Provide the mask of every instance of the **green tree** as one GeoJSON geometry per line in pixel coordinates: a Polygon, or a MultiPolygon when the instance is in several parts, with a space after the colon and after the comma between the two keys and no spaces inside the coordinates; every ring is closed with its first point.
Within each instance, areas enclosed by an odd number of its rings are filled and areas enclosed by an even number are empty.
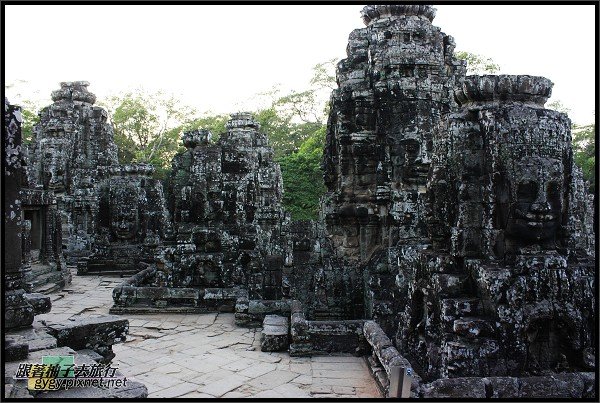
{"type": "Polygon", "coordinates": [[[458,59],[467,61],[467,74],[471,75],[480,74],[478,75],[487,74],[497,74],[500,70],[500,66],[494,62],[492,58],[477,54],[464,51],[455,51],[454,56],[458,59]]]}
{"type": "Polygon", "coordinates": [[[283,205],[291,214],[292,220],[316,219],[318,215],[320,197],[324,194],[325,189],[321,167],[322,151],[324,146],[326,127],[322,126],[304,141],[296,152],[284,156],[279,159],[283,177],[284,189],[283,205]]]}
{"type": "Polygon", "coordinates": [[[573,147],[575,163],[582,169],[584,178],[589,184],[589,191],[594,194],[595,190],[596,175],[595,152],[595,125],[591,124],[582,126],[574,125],[572,132],[573,138],[573,147]]]}
{"type": "Polygon", "coordinates": [[[560,100],[555,100],[550,102],[545,106],[547,109],[551,109],[562,113],[568,114],[571,112],[570,108],[566,107],[560,100]]]}
{"type": "Polygon", "coordinates": [[[331,91],[335,86],[335,66],[338,59],[333,59],[318,64],[313,67],[313,75],[306,88],[300,91],[294,90],[282,95],[281,90],[275,87],[259,96],[267,99],[268,106],[255,112],[255,116],[261,124],[262,130],[269,136],[270,144],[274,147],[276,159],[297,151],[302,144],[325,125],[329,111],[328,101],[331,91]]]}
{"type": "Polygon", "coordinates": [[[163,179],[169,170],[172,157],[180,150],[180,135],[181,129],[195,112],[194,108],[184,105],[172,95],[168,95],[161,91],[151,93],[141,90],[137,90],[112,97],[100,104],[108,109],[111,117],[115,135],[115,141],[119,149],[118,155],[120,163],[149,163],[155,166],[156,170],[155,177],[163,179]]]}
{"type": "Polygon", "coordinates": [[[39,107],[34,103],[30,101],[24,101],[21,106],[22,119],[22,140],[25,145],[29,144],[33,139],[33,131],[35,126],[40,122],[39,113],[39,107]]]}
{"type": "Polygon", "coordinates": [[[22,132],[22,142],[26,145],[32,141],[33,137],[33,127],[39,123],[39,112],[41,108],[39,103],[24,98],[22,94],[23,87],[28,86],[28,81],[22,80],[18,80],[15,82],[9,83],[5,85],[5,93],[11,92],[14,99],[9,98],[10,102],[21,107],[22,120],[22,124],[21,128],[22,132]]]}
{"type": "Polygon", "coordinates": [[[229,118],[229,116],[225,114],[214,114],[207,112],[202,116],[191,120],[183,124],[180,128],[180,132],[198,129],[205,129],[210,130],[212,137],[211,141],[216,142],[222,133],[224,133],[226,129],[226,124],[229,118]]]}

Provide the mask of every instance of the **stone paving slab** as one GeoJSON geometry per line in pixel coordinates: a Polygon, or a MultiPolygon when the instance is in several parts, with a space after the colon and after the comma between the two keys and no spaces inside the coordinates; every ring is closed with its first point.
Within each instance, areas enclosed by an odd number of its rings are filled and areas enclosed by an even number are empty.
{"type": "MultiPolygon", "coordinates": [[[[129,320],[130,330],[126,342],[112,346],[116,356],[114,362],[127,377],[143,383],[147,386],[150,398],[303,398],[311,397],[322,398],[381,398],[380,394],[363,358],[344,355],[305,357],[290,357],[287,352],[260,352],[260,338],[261,328],[248,329],[235,326],[233,313],[178,314],[155,313],[146,315],[134,314],[118,315],[129,320]]],[[[52,295],[53,307],[51,313],[37,316],[36,320],[65,320],[73,316],[92,317],[107,313],[112,304],[112,288],[123,281],[119,277],[87,276],[74,276],[70,287],[52,295]]]]}

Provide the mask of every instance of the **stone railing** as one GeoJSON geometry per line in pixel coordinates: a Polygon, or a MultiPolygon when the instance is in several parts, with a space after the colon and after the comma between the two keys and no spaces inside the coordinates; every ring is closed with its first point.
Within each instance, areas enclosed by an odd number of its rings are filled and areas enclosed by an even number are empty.
{"type": "Polygon", "coordinates": [[[395,398],[401,397],[406,398],[417,395],[421,378],[415,374],[409,361],[401,355],[381,328],[375,321],[365,321],[363,328],[364,335],[372,350],[372,354],[367,361],[369,362],[372,373],[382,392],[386,397],[395,398]]]}
{"type": "Polygon", "coordinates": [[[368,346],[363,335],[363,330],[364,320],[316,321],[307,320],[305,316],[302,304],[295,299],[291,304],[291,336],[292,342],[290,346],[290,356],[308,356],[321,354],[340,353],[349,353],[361,355],[368,350],[368,346]]]}

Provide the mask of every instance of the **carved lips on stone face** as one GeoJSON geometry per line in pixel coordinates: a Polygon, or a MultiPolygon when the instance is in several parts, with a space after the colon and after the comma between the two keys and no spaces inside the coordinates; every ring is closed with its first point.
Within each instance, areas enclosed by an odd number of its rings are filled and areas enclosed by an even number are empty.
{"type": "Polygon", "coordinates": [[[523,239],[528,242],[539,242],[553,239],[560,225],[563,200],[564,167],[562,162],[556,159],[539,157],[524,157],[515,163],[507,174],[511,183],[511,201],[506,233],[510,237],[523,239]]]}

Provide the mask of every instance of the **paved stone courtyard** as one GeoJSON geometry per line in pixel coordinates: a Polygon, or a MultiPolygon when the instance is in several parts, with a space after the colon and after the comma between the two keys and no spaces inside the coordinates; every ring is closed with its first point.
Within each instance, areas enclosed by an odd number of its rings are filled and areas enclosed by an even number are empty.
{"type": "MultiPolygon", "coordinates": [[[[125,315],[130,321],[130,331],[126,342],[113,346],[117,357],[112,361],[127,377],[144,383],[148,388],[150,398],[210,398],[214,397],[235,398],[251,397],[260,398],[304,397],[369,398],[381,396],[362,357],[342,356],[290,357],[288,353],[266,353],[260,351],[260,328],[252,329],[236,327],[233,313],[175,314],[125,315]]],[[[86,317],[107,314],[112,302],[112,288],[123,280],[115,277],[90,276],[86,277],[74,275],[72,283],[63,290],[51,295],[53,305],[51,313],[36,316],[36,321],[48,320],[62,321],[72,317],[86,317]]]]}

